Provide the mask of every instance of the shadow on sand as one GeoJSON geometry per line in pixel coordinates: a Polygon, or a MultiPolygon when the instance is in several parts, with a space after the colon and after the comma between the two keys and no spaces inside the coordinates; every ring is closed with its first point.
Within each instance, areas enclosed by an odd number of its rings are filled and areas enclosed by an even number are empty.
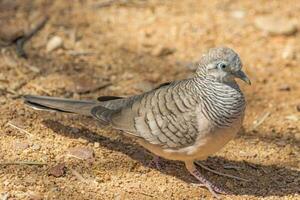
{"type": "MultiPolygon", "coordinates": [[[[283,196],[296,194],[300,194],[300,171],[289,169],[288,168],[274,165],[264,165],[256,164],[244,161],[234,161],[225,159],[221,157],[212,157],[202,163],[205,165],[224,173],[235,175],[250,180],[249,182],[239,181],[225,177],[216,175],[201,169],[201,170],[205,176],[218,185],[223,187],[226,191],[230,191],[229,193],[236,195],[252,195],[260,197],[273,196],[283,196]],[[222,167],[226,165],[226,169],[222,167]]],[[[53,131],[66,137],[77,138],[83,137],[87,139],[91,142],[99,142],[100,145],[113,151],[118,151],[123,153],[145,166],[147,166],[150,160],[149,155],[144,148],[134,144],[130,144],[128,139],[124,138],[124,141],[117,140],[113,140],[95,133],[82,127],[78,133],[74,134],[71,127],[66,126],[59,122],[51,120],[46,120],[42,122],[49,128],[53,130],[53,131]]],[[[174,176],[188,183],[198,183],[194,179],[186,170],[183,163],[174,161],[163,160],[164,168],[160,171],[167,175],[174,176]]]]}

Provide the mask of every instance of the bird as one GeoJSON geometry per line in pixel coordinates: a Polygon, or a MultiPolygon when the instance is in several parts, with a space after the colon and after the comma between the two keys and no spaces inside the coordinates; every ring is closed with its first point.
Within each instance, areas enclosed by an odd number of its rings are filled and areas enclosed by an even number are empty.
{"type": "Polygon", "coordinates": [[[205,187],[211,192],[213,196],[219,198],[218,193],[223,193],[224,190],[212,183],[196,168],[195,161],[201,160],[205,160],[211,155],[217,152],[231,140],[235,137],[242,125],[245,113],[246,105],[245,97],[238,84],[236,79],[240,79],[250,85],[250,80],[242,69],[243,65],[240,56],[232,49],[228,47],[217,47],[209,49],[198,61],[194,75],[186,79],[165,83],[150,91],[140,94],[127,97],[115,96],[104,96],[100,97],[96,100],[76,100],[44,96],[24,95],[24,103],[37,110],[43,110],[69,113],[73,113],[90,116],[108,125],[133,139],[142,146],[154,154],[153,162],[157,164],[160,157],[170,160],[183,161],[187,171],[197,179],[201,185],[205,187]]]}

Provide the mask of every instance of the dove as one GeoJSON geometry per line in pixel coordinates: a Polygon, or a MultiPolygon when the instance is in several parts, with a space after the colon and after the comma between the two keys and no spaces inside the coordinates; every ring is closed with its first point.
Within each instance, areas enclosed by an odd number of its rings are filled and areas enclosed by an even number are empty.
{"type": "Polygon", "coordinates": [[[242,63],[240,57],[233,49],[226,47],[210,48],[207,53],[202,56],[198,63],[194,76],[190,78],[163,84],[153,90],[140,94],[128,97],[108,96],[99,97],[98,100],[75,100],[44,96],[24,95],[24,103],[35,109],[79,114],[93,117],[97,120],[110,125],[115,129],[135,140],[142,146],[154,154],[154,163],[158,164],[158,158],[161,157],[166,159],[180,161],[184,162],[187,170],[191,174],[216,197],[218,197],[217,193],[225,192],[219,187],[212,183],[199,172],[195,165],[195,161],[200,160],[205,160],[209,156],[215,153],[235,137],[242,125],[245,113],[246,104],[244,95],[235,79],[240,79],[251,85],[251,83],[249,79],[242,69],[242,63]]]}

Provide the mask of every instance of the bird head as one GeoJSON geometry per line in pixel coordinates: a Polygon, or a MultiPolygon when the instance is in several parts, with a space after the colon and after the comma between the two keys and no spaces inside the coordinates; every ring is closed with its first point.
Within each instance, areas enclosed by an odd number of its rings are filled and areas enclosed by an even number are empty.
{"type": "Polygon", "coordinates": [[[240,58],[238,54],[231,49],[226,47],[219,47],[217,48],[211,48],[208,52],[208,53],[202,56],[199,63],[199,67],[198,67],[196,72],[198,76],[203,76],[206,78],[212,79],[217,81],[226,83],[230,82],[234,82],[234,78],[238,78],[244,81],[248,84],[250,85],[251,83],[249,79],[246,74],[242,71],[242,63],[240,58]]]}

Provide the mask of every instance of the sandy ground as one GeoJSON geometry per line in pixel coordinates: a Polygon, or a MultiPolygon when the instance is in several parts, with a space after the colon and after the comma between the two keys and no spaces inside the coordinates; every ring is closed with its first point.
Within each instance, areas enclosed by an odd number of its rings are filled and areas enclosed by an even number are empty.
{"type": "Polygon", "coordinates": [[[208,48],[221,45],[234,48],[240,55],[244,63],[245,70],[253,83],[251,87],[239,83],[246,95],[248,105],[244,125],[238,136],[223,149],[202,163],[219,171],[249,179],[249,182],[235,180],[217,175],[201,170],[210,180],[230,192],[224,199],[300,199],[300,65],[300,33],[272,35],[268,34],[254,24],[258,16],[272,15],[296,21],[299,30],[300,24],[300,4],[298,0],[276,1],[237,1],[233,0],[219,1],[210,1],[188,0],[184,1],[134,0],[107,1],[107,5],[101,1],[75,1],[19,0],[13,1],[5,0],[0,2],[1,31],[16,32],[29,29],[32,24],[41,17],[47,14],[50,18],[45,27],[26,44],[25,48],[29,59],[18,58],[13,47],[0,48],[0,198],[6,199],[211,199],[211,195],[206,189],[195,186],[196,180],[186,172],[183,163],[163,160],[165,167],[160,171],[147,166],[152,157],[148,152],[108,127],[102,127],[90,118],[74,115],[40,112],[34,111],[23,105],[20,95],[25,94],[48,95],[84,99],[92,99],[102,95],[130,95],[148,90],[165,81],[181,79],[190,75],[192,65],[208,48]],[[50,52],[46,52],[46,45],[54,35],[63,38],[63,47],[50,52]],[[72,148],[83,148],[86,152],[81,160],[69,154],[72,148]],[[55,178],[51,168],[58,164],[64,165],[55,178]],[[19,161],[29,161],[36,165],[23,164],[19,161]],[[7,165],[11,162],[19,165],[7,165]]]}

